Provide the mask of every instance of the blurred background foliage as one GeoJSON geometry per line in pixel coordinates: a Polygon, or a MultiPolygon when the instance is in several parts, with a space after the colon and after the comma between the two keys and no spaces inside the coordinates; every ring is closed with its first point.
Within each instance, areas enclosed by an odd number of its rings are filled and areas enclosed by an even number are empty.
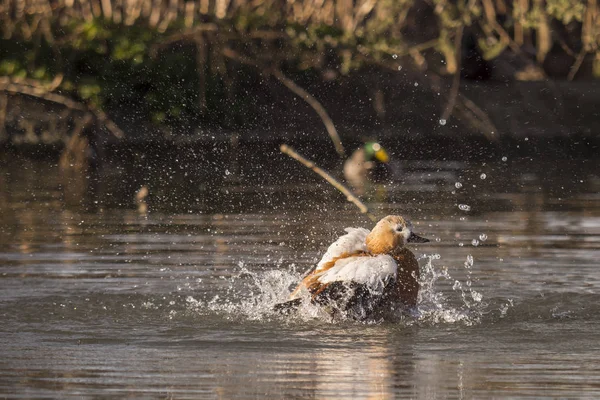
{"type": "Polygon", "coordinates": [[[436,79],[454,76],[458,79],[542,80],[547,79],[591,79],[600,77],[600,14],[597,0],[427,0],[11,0],[0,0],[0,93],[31,95],[77,108],[105,112],[133,125],[143,123],[183,131],[199,126],[236,127],[256,117],[255,102],[247,91],[271,76],[298,82],[309,80],[334,81],[346,75],[371,68],[381,68],[392,71],[404,68],[436,85],[436,79]]]}

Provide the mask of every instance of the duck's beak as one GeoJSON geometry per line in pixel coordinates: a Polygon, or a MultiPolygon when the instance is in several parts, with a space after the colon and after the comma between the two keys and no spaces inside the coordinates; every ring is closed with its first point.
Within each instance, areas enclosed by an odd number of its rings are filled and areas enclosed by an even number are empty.
{"type": "Polygon", "coordinates": [[[387,163],[389,160],[389,156],[387,152],[381,147],[374,153],[375,157],[379,162],[383,163],[387,163]]]}
{"type": "Polygon", "coordinates": [[[419,236],[411,232],[410,236],[408,237],[407,242],[412,243],[423,243],[430,242],[430,240],[426,238],[419,236]]]}

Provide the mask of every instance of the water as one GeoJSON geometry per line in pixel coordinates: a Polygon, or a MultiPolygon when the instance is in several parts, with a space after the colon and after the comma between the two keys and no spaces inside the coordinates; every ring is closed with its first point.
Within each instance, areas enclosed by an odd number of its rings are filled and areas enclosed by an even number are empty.
{"type": "Polygon", "coordinates": [[[6,398],[87,398],[110,397],[158,398],[441,398],[526,397],[597,398],[600,394],[600,348],[597,333],[600,329],[600,205],[598,171],[592,167],[562,176],[545,176],[546,165],[537,170],[516,168],[511,156],[512,176],[501,173],[501,166],[446,163],[403,172],[402,185],[393,185],[373,209],[378,215],[399,212],[412,216],[416,231],[433,241],[413,248],[424,270],[419,310],[397,321],[362,323],[350,321],[333,322],[309,308],[298,316],[282,317],[270,312],[273,304],[284,299],[290,287],[346,226],[371,226],[370,222],[324,185],[316,190],[306,184],[310,207],[283,194],[293,186],[230,186],[223,190],[248,195],[247,204],[231,201],[219,211],[189,204],[156,208],[146,216],[136,213],[132,200],[119,199],[123,207],[67,207],[57,169],[45,161],[4,163],[0,169],[0,337],[0,394],[6,398]],[[459,209],[458,204],[469,204],[469,212],[459,209]],[[256,205],[255,198],[273,200],[256,205]]]}

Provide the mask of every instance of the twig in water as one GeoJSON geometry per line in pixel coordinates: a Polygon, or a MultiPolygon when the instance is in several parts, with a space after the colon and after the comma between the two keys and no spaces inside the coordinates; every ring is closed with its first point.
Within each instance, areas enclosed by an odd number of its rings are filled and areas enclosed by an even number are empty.
{"type": "Polygon", "coordinates": [[[334,187],[344,194],[348,200],[358,207],[360,211],[368,217],[371,221],[376,222],[377,218],[372,214],[370,212],[367,206],[362,202],[347,188],[325,171],[319,167],[313,162],[303,157],[290,147],[284,144],[280,145],[280,151],[285,154],[298,161],[319,175],[334,187]]]}

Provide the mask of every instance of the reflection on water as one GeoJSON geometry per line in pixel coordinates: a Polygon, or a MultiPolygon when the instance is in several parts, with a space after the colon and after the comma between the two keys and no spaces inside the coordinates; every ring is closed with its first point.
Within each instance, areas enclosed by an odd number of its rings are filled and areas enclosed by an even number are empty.
{"type": "Polygon", "coordinates": [[[26,161],[0,166],[0,333],[0,392],[13,398],[51,398],[117,396],[187,398],[373,398],[592,397],[600,395],[597,336],[600,325],[600,204],[598,171],[588,165],[550,180],[551,167],[508,170],[506,165],[451,163],[405,165],[385,193],[387,201],[372,204],[378,214],[405,212],[432,242],[415,248],[424,273],[418,312],[393,322],[363,324],[349,321],[333,323],[310,310],[298,317],[282,317],[271,313],[271,306],[286,297],[289,288],[345,227],[371,225],[327,187],[303,180],[278,186],[261,180],[188,190],[183,201],[168,190],[173,183],[145,182],[154,194],[149,215],[139,215],[133,197],[139,187],[124,174],[109,170],[101,198],[113,201],[72,208],[63,202],[65,185],[55,168],[44,162],[26,161]],[[213,200],[186,201],[216,191],[213,200]]]}

